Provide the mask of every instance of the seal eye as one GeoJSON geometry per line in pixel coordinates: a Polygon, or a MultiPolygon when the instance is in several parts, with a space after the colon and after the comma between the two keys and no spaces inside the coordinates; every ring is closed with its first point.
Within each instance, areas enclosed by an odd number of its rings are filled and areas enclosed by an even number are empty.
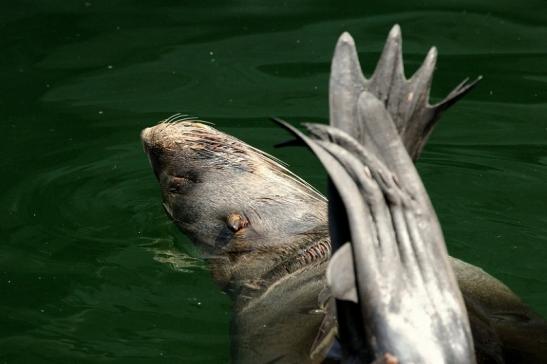
{"type": "Polygon", "coordinates": [[[246,227],[250,224],[249,223],[248,219],[244,216],[238,213],[230,213],[227,217],[226,219],[226,223],[230,230],[234,232],[237,232],[246,227]]]}
{"type": "Polygon", "coordinates": [[[188,186],[189,182],[189,180],[188,179],[183,177],[173,176],[171,178],[169,182],[168,189],[169,193],[182,193],[184,189],[188,186]]]}

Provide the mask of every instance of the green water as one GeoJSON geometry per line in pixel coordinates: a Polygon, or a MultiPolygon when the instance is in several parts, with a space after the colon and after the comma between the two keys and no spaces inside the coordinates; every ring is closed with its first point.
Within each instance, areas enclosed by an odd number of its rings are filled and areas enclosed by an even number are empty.
{"type": "Polygon", "coordinates": [[[327,121],[327,85],[330,58],[338,34],[347,29],[355,36],[364,70],[370,74],[392,23],[402,24],[407,71],[415,71],[430,45],[438,46],[440,57],[431,97],[436,101],[466,76],[485,75],[478,89],[444,115],[418,165],[442,223],[451,254],[478,265],[504,281],[540,313],[547,315],[547,10],[545,1],[527,1],[524,6],[514,1],[404,1],[376,5],[363,2],[305,1],[296,2],[244,1],[76,1],[4,1],[0,6],[0,100],[2,141],[0,215],[0,363],[153,363],[157,362],[210,363],[229,361],[229,300],[214,286],[203,263],[192,257],[189,242],[170,223],[161,208],[159,191],[139,141],[139,131],[176,112],[195,115],[288,162],[294,170],[323,191],[324,175],[313,156],[301,149],[274,150],[272,145],[288,137],[267,120],[273,114],[293,121],[327,121]]]}

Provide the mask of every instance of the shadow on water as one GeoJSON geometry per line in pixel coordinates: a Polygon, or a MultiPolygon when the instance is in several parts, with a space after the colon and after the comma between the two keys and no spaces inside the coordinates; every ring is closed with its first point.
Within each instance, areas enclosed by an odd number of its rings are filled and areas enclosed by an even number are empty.
{"type": "Polygon", "coordinates": [[[333,45],[340,32],[348,29],[359,43],[365,70],[370,75],[391,24],[399,22],[404,30],[408,75],[419,65],[430,44],[438,45],[440,57],[432,97],[436,98],[465,76],[486,75],[483,83],[469,98],[445,115],[418,165],[440,218],[452,254],[480,266],[500,278],[543,315],[547,314],[546,218],[543,199],[547,192],[546,104],[547,58],[543,45],[547,35],[544,3],[532,2],[525,8],[511,2],[465,2],[369,4],[344,7],[325,1],[303,3],[295,8],[281,2],[277,5],[210,2],[184,6],[168,1],[152,7],[137,1],[67,3],[61,0],[36,4],[25,2],[0,5],[3,56],[0,65],[3,145],[0,224],[0,362],[152,362],[161,357],[170,362],[226,362],[229,357],[228,339],[229,300],[215,287],[202,261],[194,259],[185,237],[173,228],[162,211],[156,183],[141,148],[138,131],[176,112],[192,114],[216,123],[217,127],[289,162],[297,173],[321,189],[324,177],[313,157],[300,149],[274,150],[271,146],[287,138],[267,121],[269,114],[281,115],[292,121],[325,121],[327,117],[327,80],[333,45]]]}

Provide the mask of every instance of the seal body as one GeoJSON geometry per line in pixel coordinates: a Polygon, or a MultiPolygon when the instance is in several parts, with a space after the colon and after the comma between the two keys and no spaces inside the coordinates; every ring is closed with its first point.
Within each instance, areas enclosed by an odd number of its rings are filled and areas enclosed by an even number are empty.
{"type": "MultiPolygon", "coordinates": [[[[332,312],[332,301],[325,292],[324,272],[331,250],[328,234],[326,200],[322,195],[276,160],[248,144],[197,121],[164,122],[142,131],[143,146],[160,185],[164,208],[173,222],[199,246],[203,248],[215,279],[232,297],[234,304],[232,331],[234,361],[246,363],[278,362],[291,363],[320,362],[332,341],[336,327],[332,312]]],[[[547,327],[544,320],[530,309],[505,285],[479,268],[451,257],[451,263],[466,303],[471,325],[478,363],[500,363],[539,362],[547,357],[547,327]]]]}

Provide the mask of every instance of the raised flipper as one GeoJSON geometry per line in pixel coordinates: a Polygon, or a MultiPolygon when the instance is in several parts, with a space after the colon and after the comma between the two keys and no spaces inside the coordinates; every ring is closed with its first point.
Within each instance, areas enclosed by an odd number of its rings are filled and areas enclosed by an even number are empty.
{"type": "Polygon", "coordinates": [[[323,125],[306,125],[314,138],[309,138],[282,121],[278,121],[312,149],[324,165],[329,175],[329,224],[332,246],[335,251],[327,275],[337,302],[339,329],[346,361],[368,362],[382,359],[386,353],[394,354],[403,363],[475,363],[475,358],[467,313],[449,261],[441,229],[428,196],[413,163],[418,156],[439,114],[471,89],[476,82],[461,84],[436,106],[429,105],[429,91],[436,58],[436,50],[432,49],[421,67],[410,80],[406,80],[402,66],[400,29],[396,25],[390,33],[376,71],[368,81],[362,74],[353,39],[345,32],[338,42],[332,64],[330,84],[330,127],[323,125]]]}
{"type": "Polygon", "coordinates": [[[426,193],[412,162],[405,149],[389,114],[378,99],[368,92],[362,92],[357,101],[357,118],[360,122],[363,145],[342,130],[324,125],[307,125],[314,138],[309,138],[284,122],[278,121],[307,144],[322,162],[333,184],[329,192],[329,221],[332,244],[336,247],[351,241],[351,248],[344,246],[336,252],[328,271],[328,278],[337,299],[357,301],[358,305],[340,302],[337,309],[346,360],[371,361],[382,357],[387,353],[393,354],[403,363],[475,363],[469,324],[462,298],[449,263],[441,230],[426,193]]]}
{"type": "Polygon", "coordinates": [[[337,43],[331,67],[329,98],[330,104],[330,124],[346,132],[363,144],[365,136],[362,123],[357,123],[357,101],[364,90],[376,97],[385,107],[391,116],[406,149],[413,160],[417,159],[442,111],[448,108],[474,87],[480,77],[471,83],[466,79],[461,83],[442,101],[434,105],[429,105],[429,94],[437,56],[435,46],[430,50],[419,70],[409,79],[405,79],[402,57],[402,40],[399,26],[395,24],[388,37],[384,49],[374,73],[369,80],[364,77],[358,59],[354,41],[348,33],[342,34],[337,43]]]}

